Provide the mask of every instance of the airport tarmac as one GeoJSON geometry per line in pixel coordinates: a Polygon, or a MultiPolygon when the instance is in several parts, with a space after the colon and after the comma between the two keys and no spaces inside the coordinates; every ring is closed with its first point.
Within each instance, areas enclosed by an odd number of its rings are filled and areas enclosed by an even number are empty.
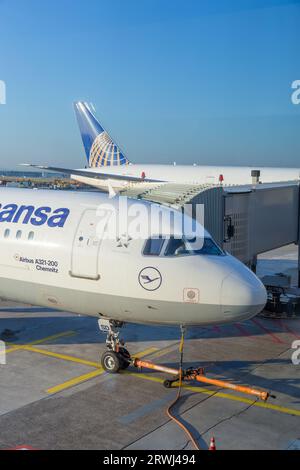
{"type": "MultiPolygon", "coordinates": [[[[182,430],[165,415],[166,406],[175,398],[177,390],[163,388],[164,374],[146,370],[139,371],[133,368],[116,375],[109,375],[100,367],[100,355],[104,348],[105,336],[98,331],[97,319],[2,300],[0,304],[0,339],[6,342],[6,364],[0,366],[0,449],[6,449],[22,445],[42,449],[192,449],[192,445],[182,430]]],[[[289,449],[300,448],[300,365],[292,365],[292,342],[300,339],[300,319],[279,320],[257,317],[246,322],[224,326],[189,329],[186,339],[184,354],[185,366],[204,366],[207,375],[271,391],[277,397],[266,402],[257,401],[250,396],[211,386],[191,384],[184,389],[179,408],[181,417],[196,437],[201,448],[207,449],[211,436],[215,437],[217,449],[289,449]]],[[[134,355],[173,367],[178,366],[179,329],[168,327],[148,327],[140,325],[126,325],[122,331],[128,349],[134,355]]],[[[288,273],[295,279],[297,249],[290,246],[259,257],[258,275],[281,271],[288,273]]]]}

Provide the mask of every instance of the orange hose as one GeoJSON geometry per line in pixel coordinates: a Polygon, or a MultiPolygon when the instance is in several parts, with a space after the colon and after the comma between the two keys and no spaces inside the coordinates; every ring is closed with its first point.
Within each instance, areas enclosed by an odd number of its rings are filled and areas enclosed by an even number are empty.
{"type": "Polygon", "coordinates": [[[177,418],[171,412],[171,410],[180,399],[181,398],[182,384],[182,371],[183,357],[184,335],[184,331],[182,328],[182,333],[180,345],[179,349],[180,353],[179,381],[177,397],[175,399],[168,407],[166,411],[168,417],[176,423],[186,434],[192,442],[196,450],[200,450],[200,448],[196,440],[186,426],[177,418]]]}

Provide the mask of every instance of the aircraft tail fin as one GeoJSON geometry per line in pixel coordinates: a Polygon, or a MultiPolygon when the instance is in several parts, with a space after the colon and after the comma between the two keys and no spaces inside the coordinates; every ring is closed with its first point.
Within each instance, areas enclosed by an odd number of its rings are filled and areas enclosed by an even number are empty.
{"type": "Polygon", "coordinates": [[[82,139],[89,167],[113,166],[117,166],[129,164],[128,159],[123,154],[108,134],[103,128],[95,116],[91,105],[85,102],[80,101],[74,103],[74,108],[82,139]]]}

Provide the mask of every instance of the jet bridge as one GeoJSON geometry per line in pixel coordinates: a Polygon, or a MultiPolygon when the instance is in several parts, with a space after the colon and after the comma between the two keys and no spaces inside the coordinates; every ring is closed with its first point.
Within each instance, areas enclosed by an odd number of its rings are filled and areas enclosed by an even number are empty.
{"type": "Polygon", "coordinates": [[[215,186],[207,184],[199,185],[192,185],[171,183],[155,184],[138,183],[126,190],[121,192],[121,194],[130,197],[146,200],[171,207],[178,210],[185,209],[189,215],[196,217],[197,212],[196,210],[197,204],[204,204],[204,223],[205,227],[214,237],[219,244],[222,244],[223,238],[223,225],[222,221],[224,216],[224,197],[223,188],[219,186],[215,186]]]}
{"type": "Polygon", "coordinates": [[[298,243],[299,211],[299,185],[297,181],[293,183],[279,183],[259,184],[247,187],[230,187],[224,188],[224,248],[242,261],[248,264],[252,264],[258,254],[293,243],[298,243]],[[232,230],[227,235],[228,227],[232,227],[232,230]]]}
{"type": "Polygon", "coordinates": [[[180,210],[189,203],[188,211],[195,217],[197,204],[204,204],[204,226],[224,249],[248,265],[255,269],[257,255],[261,253],[293,243],[298,244],[299,234],[299,181],[295,182],[254,184],[248,186],[192,185],[168,183],[156,184],[138,183],[125,190],[121,194],[146,200],[169,206],[180,210]]]}

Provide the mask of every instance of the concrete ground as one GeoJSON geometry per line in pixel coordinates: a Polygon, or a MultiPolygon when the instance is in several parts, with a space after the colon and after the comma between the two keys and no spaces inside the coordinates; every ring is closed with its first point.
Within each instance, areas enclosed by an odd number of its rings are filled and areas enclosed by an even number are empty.
{"type": "MultiPolygon", "coordinates": [[[[105,336],[99,333],[96,319],[43,308],[6,302],[0,302],[0,339],[6,342],[6,365],[0,365],[0,449],[24,445],[39,449],[193,449],[191,444],[181,429],[166,416],[166,407],[176,396],[177,390],[163,388],[163,374],[146,370],[140,372],[132,368],[120,374],[110,375],[104,372],[99,364],[100,355],[104,348],[105,336]]],[[[218,327],[190,329],[186,338],[184,355],[186,366],[204,366],[209,376],[272,391],[276,398],[265,403],[236,392],[207,385],[190,384],[183,391],[183,397],[177,410],[184,421],[196,437],[201,448],[207,448],[211,437],[215,436],[217,449],[285,449],[300,448],[300,366],[292,363],[292,342],[300,339],[300,320],[274,320],[258,317],[247,322],[218,327]]],[[[178,362],[179,330],[175,328],[149,327],[138,325],[126,325],[122,332],[131,353],[175,368],[178,362]]],[[[284,248],[259,259],[258,274],[282,271],[294,274],[297,265],[295,249],[284,248]]]]}

